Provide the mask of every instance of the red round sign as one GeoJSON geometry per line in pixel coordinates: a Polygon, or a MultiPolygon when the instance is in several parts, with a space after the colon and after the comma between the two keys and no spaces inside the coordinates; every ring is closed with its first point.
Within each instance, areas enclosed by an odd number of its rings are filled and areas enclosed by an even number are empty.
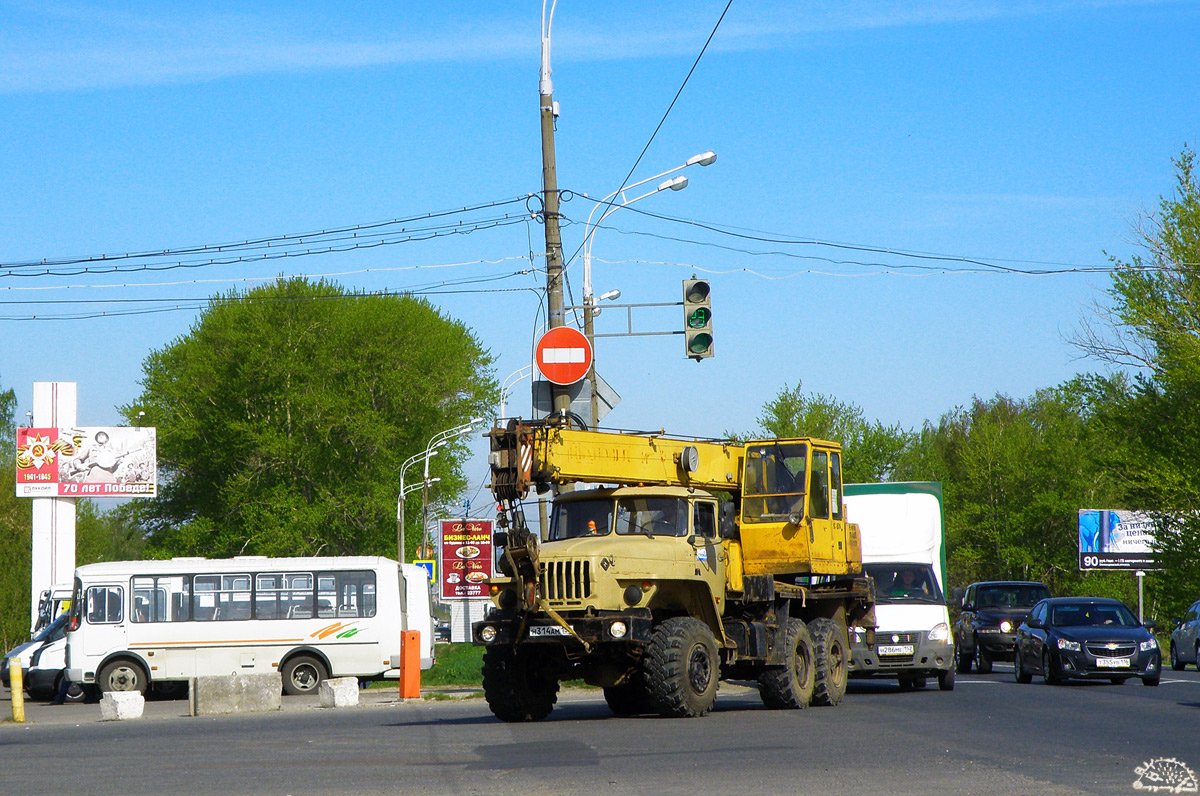
{"type": "Polygon", "coordinates": [[[536,361],[538,369],[547,380],[557,385],[568,385],[576,383],[586,376],[592,364],[592,350],[591,345],[583,333],[572,327],[563,326],[551,329],[542,336],[536,345],[536,361]]]}

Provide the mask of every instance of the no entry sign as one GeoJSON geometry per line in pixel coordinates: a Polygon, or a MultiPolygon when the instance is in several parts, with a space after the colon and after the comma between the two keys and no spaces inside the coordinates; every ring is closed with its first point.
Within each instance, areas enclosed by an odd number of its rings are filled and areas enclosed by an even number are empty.
{"type": "Polygon", "coordinates": [[[542,336],[536,345],[536,362],[539,370],[548,381],[560,385],[568,385],[576,383],[585,377],[592,363],[592,351],[591,346],[585,335],[573,327],[563,326],[551,329],[542,336]]]}

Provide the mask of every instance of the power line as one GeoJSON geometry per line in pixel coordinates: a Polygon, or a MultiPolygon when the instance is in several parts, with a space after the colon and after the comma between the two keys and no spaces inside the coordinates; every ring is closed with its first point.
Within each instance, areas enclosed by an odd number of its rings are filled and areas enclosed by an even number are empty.
{"type": "Polygon", "coordinates": [[[450,210],[435,211],[403,218],[347,225],[318,231],[267,236],[241,241],[216,244],[207,244],[129,253],[114,253],[75,257],[49,258],[27,261],[0,262],[0,268],[19,269],[60,266],[86,263],[182,256],[215,252],[227,252],[276,244],[293,245],[317,238],[350,234],[439,218],[470,213],[520,202],[527,202],[529,195],[496,200],[450,210]]]}

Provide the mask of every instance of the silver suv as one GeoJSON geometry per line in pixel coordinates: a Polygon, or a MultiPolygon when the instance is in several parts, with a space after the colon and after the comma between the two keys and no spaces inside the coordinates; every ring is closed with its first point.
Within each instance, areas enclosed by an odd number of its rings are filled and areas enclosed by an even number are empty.
{"type": "Polygon", "coordinates": [[[1183,618],[1175,621],[1176,626],[1170,636],[1170,661],[1172,668],[1177,671],[1185,669],[1186,664],[1191,663],[1200,669],[1200,601],[1196,601],[1188,608],[1183,618]]]}

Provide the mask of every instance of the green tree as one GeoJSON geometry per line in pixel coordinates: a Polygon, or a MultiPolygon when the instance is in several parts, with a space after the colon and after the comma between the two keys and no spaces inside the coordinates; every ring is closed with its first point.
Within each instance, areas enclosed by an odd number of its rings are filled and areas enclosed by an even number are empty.
{"type": "Polygon", "coordinates": [[[1122,391],[1123,378],[1080,377],[1056,388],[1038,391],[1029,401],[1000,396],[988,400],[974,399],[970,407],[951,410],[935,425],[927,423],[896,468],[896,476],[912,480],[936,480],[942,482],[949,569],[955,586],[979,580],[1016,578],[1043,581],[1057,594],[1090,593],[1129,598],[1131,583],[1119,576],[1083,575],[1078,571],[1077,525],[1079,508],[1108,507],[1121,491],[1106,466],[1116,444],[1094,417],[1122,391]]]}
{"type": "MultiPolygon", "coordinates": [[[[213,299],[189,333],[145,359],[141,398],[121,410],[131,422],[144,410],[144,421],[159,428],[160,496],[137,504],[134,514],[147,530],[154,554],[235,555],[396,554],[395,508],[400,462],[425,446],[431,436],[491,407],[496,393],[490,357],[464,325],[443,316],[423,299],[352,294],[333,284],[296,278],[213,299]]],[[[435,461],[439,478],[435,496],[458,494],[465,482],[459,471],[466,448],[446,448],[435,461]]],[[[417,530],[411,529],[409,551],[413,550],[417,530]]]]}
{"type": "Polygon", "coordinates": [[[1111,364],[1135,368],[1138,372],[1127,395],[1107,417],[1111,433],[1125,440],[1127,455],[1113,460],[1111,468],[1125,486],[1125,507],[1155,512],[1161,519],[1155,535],[1162,572],[1153,574],[1148,584],[1164,616],[1179,615],[1200,589],[1200,470],[1196,465],[1200,455],[1200,347],[1200,187],[1193,150],[1186,147],[1176,160],[1176,192],[1160,199],[1157,212],[1143,217],[1134,228],[1141,252],[1125,262],[1117,259],[1107,306],[1096,306],[1094,319],[1084,319],[1077,342],[1087,353],[1111,364]]]}
{"type": "MultiPolygon", "coordinates": [[[[0,488],[0,560],[4,564],[0,569],[0,654],[27,638],[30,625],[31,532],[32,522],[30,500],[15,497],[15,481],[9,481],[9,488],[0,488]]],[[[11,479],[15,470],[15,432],[14,415],[17,397],[12,389],[0,390],[0,473],[7,473],[11,479]]]]}
{"type": "Polygon", "coordinates": [[[774,399],[765,404],[758,421],[764,436],[784,438],[806,436],[840,442],[844,453],[844,479],[846,483],[888,481],[896,464],[914,436],[897,425],[885,426],[880,421],[868,422],[861,407],[819,394],[804,394],[800,382],[793,387],[784,387],[774,399]]]}

